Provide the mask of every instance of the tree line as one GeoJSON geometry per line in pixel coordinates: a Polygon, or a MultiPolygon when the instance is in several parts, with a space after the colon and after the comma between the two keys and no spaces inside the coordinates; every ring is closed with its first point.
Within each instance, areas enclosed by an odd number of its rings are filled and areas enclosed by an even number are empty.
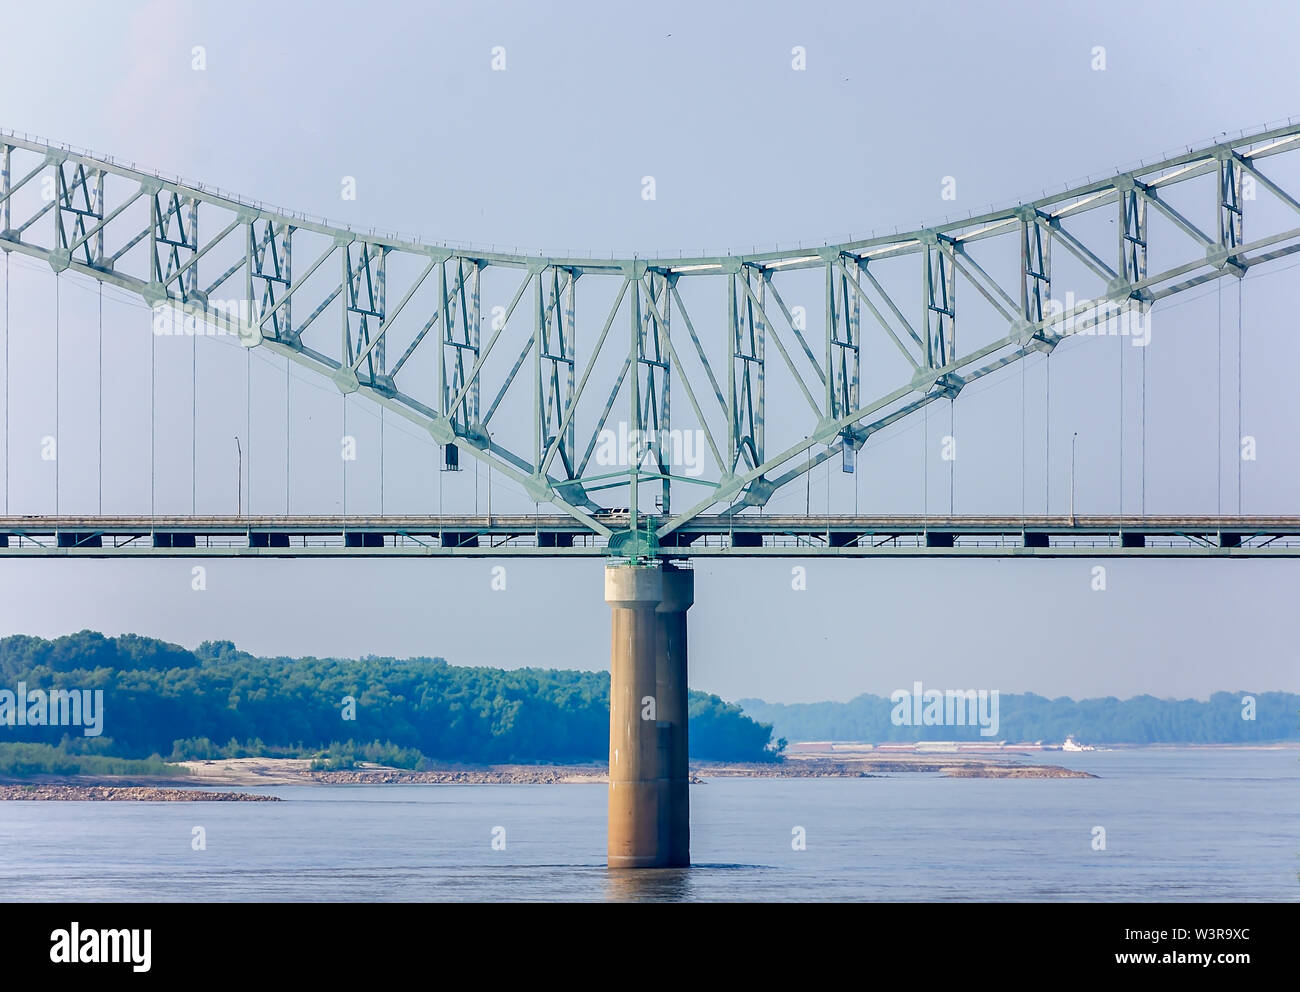
{"type": "MultiPolygon", "coordinates": [[[[0,742],[66,743],[64,747],[127,758],[170,758],[326,753],[338,761],[350,755],[388,757],[409,768],[425,762],[602,762],[608,755],[609,673],[534,668],[506,669],[455,666],[438,657],[395,658],[368,656],[361,659],[260,657],[238,650],[231,641],[206,641],[193,650],[131,633],[112,638],[89,630],[50,640],[21,634],[0,639],[0,690],[67,688],[104,691],[104,737],[80,739],[77,727],[0,726],[0,742]]],[[[715,695],[692,691],[689,700],[691,756],[711,760],[771,760],[775,755],[770,728],[715,695]]]]}
{"type": "MultiPolygon", "coordinates": [[[[1208,700],[1162,699],[1147,694],[1125,699],[1110,697],[1075,700],[1067,696],[1051,699],[1035,694],[999,694],[999,726],[993,739],[1018,743],[1061,742],[1069,735],[1090,744],[1241,744],[1300,740],[1300,695],[1284,692],[1215,692],[1208,700]]],[[[891,718],[896,704],[886,697],[864,694],[849,701],[776,705],[752,698],[738,701],[752,718],[772,724],[774,733],[793,740],[886,742],[987,740],[975,726],[897,726],[891,718]]]]}

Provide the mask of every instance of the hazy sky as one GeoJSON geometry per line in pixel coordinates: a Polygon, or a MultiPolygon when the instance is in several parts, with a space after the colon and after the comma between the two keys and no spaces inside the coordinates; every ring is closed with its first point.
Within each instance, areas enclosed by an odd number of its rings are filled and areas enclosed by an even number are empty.
{"type": "MultiPolygon", "coordinates": [[[[827,8],[790,4],[402,4],[306,3],[59,5],[58,62],[51,62],[51,11],[10,4],[0,124],[350,224],[508,248],[650,254],[839,240],[981,210],[1297,113],[1296,14],[1280,4],[1234,4],[1230,29],[1213,3],[924,4],[827,8]],[[957,202],[940,199],[942,177],[957,178],[957,202]],[[343,176],[356,177],[357,199],[340,198],[343,176]],[[505,48],[507,71],[491,70],[493,47],[505,48]],[[793,47],[806,49],[807,70],[791,69],[793,47]],[[657,180],[653,203],[640,196],[645,175],[657,180]],[[194,46],[204,47],[206,69],[192,69],[194,46]]],[[[691,686],[729,696],[807,702],[925,684],[1076,695],[1203,696],[1217,689],[1300,689],[1293,630],[1300,562],[1111,561],[1106,592],[1091,590],[1091,561],[809,561],[807,591],[791,590],[789,561],[700,562],[692,621],[691,686]]],[[[440,655],[457,664],[605,667],[609,635],[598,562],[509,562],[507,590],[491,591],[489,561],[210,561],[206,592],[190,590],[190,561],[0,561],[0,633],[139,632],[190,645],[222,637],[258,654],[440,655]]],[[[1191,513],[1236,512],[1236,368],[1217,386],[1216,342],[1235,360],[1238,284],[1224,281],[1157,307],[1147,362],[1146,480],[1136,459],[1137,354],[1115,339],[1072,339],[1052,356],[1051,439],[1027,427],[1022,463],[1021,401],[1033,418],[1045,403],[1042,359],[974,385],[957,400],[957,512],[1019,512],[1024,485],[1029,512],[1043,510],[1045,443],[1051,446],[1052,511],[1065,510],[1070,438],[1079,432],[1078,510],[1098,513],[1123,509],[1191,513]]],[[[52,388],[54,278],[47,265],[12,257],[9,508],[16,513],[51,512],[55,482],[36,440],[59,427],[61,510],[146,511],[150,500],[148,315],[140,301],[105,292],[104,466],[97,465],[95,285],[77,276],[60,278],[59,406],[52,388]]],[[[229,339],[157,343],[158,471],[152,497],[159,511],[234,512],[234,434],[242,434],[253,509],[304,512],[336,512],[341,505],[338,446],[343,401],[333,386],[296,367],[290,372],[291,471],[285,471],[285,361],[260,349],[251,358],[229,339]]],[[[1285,260],[1244,280],[1242,430],[1258,438],[1259,460],[1242,469],[1245,512],[1296,512],[1299,403],[1291,379],[1300,357],[1285,260]]],[[[348,478],[348,511],[378,510],[380,453],[388,512],[434,512],[436,448],[414,428],[378,414],[356,397],[346,412],[363,454],[348,478]]],[[[920,509],[924,426],[915,419],[872,438],[854,477],[824,475],[778,494],[774,511],[833,506],[894,513],[920,509]]],[[[468,471],[444,482],[447,505],[468,508],[487,482],[468,471]]],[[[947,470],[931,450],[929,506],[947,509],[947,470]]],[[[494,509],[532,509],[518,488],[496,479],[494,509]]]]}

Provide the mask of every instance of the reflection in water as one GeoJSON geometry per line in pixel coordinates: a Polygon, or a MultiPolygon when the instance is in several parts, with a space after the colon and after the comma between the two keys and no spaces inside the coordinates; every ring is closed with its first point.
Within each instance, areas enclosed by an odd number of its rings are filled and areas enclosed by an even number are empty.
{"type": "Polygon", "coordinates": [[[657,869],[607,869],[605,892],[605,898],[609,901],[628,901],[645,902],[690,900],[692,891],[691,880],[692,868],[661,868],[657,869]]]}

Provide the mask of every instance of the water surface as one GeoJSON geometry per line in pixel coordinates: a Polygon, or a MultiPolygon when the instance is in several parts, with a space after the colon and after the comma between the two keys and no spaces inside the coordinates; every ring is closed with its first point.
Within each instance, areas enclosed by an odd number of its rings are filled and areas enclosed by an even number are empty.
{"type": "Polygon", "coordinates": [[[253,790],[282,797],[282,803],[0,802],[0,897],[7,900],[362,901],[405,900],[1294,900],[1300,897],[1300,750],[1147,749],[1046,755],[1042,759],[1094,772],[1098,780],[943,779],[933,774],[903,774],[871,779],[714,779],[692,788],[692,870],[612,873],[604,867],[606,789],[603,785],[390,785],[288,786],[253,790]],[[207,850],[191,849],[195,826],[204,827],[207,850]],[[1093,850],[1095,826],[1105,828],[1106,850],[1093,850]],[[807,849],[793,848],[794,828],[802,827],[807,849]]]}

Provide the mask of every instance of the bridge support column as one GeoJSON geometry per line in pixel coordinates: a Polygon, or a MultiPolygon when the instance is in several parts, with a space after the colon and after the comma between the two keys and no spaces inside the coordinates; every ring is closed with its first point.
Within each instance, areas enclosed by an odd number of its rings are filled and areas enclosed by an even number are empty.
{"type": "Polygon", "coordinates": [[[667,747],[663,752],[667,763],[668,807],[665,815],[667,863],[668,867],[687,867],[690,863],[688,708],[688,655],[687,612],[694,602],[694,574],[692,570],[678,568],[665,564],[662,571],[663,596],[657,609],[659,621],[660,645],[656,666],[657,700],[661,734],[667,734],[667,747]]]}
{"type": "Polygon", "coordinates": [[[687,741],[686,612],[693,601],[693,574],[666,566],[610,565],[605,570],[605,597],[612,610],[609,785],[607,864],[613,868],[679,867],[689,865],[689,819],[687,741]]]}

